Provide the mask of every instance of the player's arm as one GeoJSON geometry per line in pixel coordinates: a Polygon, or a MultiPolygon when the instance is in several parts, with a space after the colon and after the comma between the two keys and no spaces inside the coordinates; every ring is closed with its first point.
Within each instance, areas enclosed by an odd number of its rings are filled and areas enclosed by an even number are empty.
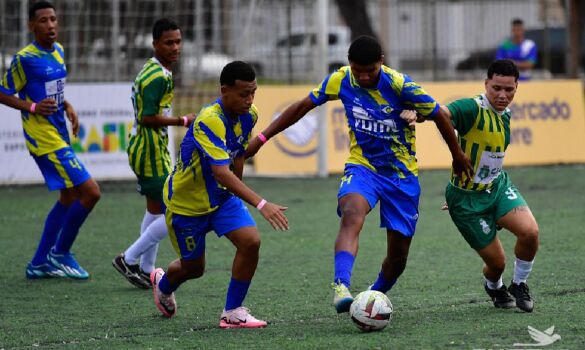
{"type": "Polygon", "coordinates": [[[308,96],[288,106],[285,110],[278,118],[271,122],[269,126],[261,132],[266,139],[267,140],[262,140],[256,135],[250,142],[245,153],[245,158],[249,158],[255,155],[263,144],[268,140],[297,122],[317,105],[311,100],[310,96],[308,96]]]}
{"type": "Polygon", "coordinates": [[[241,181],[243,178],[243,173],[245,158],[244,156],[239,156],[241,157],[236,157],[233,161],[233,172],[241,181]]]}
{"type": "Polygon", "coordinates": [[[79,136],[78,135],[79,129],[79,123],[77,114],[75,111],[73,107],[69,102],[65,100],[64,103],[64,107],[67,117],[71,123],[72,127],[72,132],[75,137],[79,136]]]}
{"type": "Polygon", "coordinates": [[[265,219],[271,224],[274,229],[287,230],[288,228],[288,220],[283,212],[287,208],[276,204],[268,202],[261,197],[247,186],[229,169],[229,165],[215,165],[211,164],[211,169],[214,177],[218,183],[222,185],[228,190],[243,200],[259,209],[260,212],[265,219]]]}
{"type": "Polygon", "coordinates": [[[153,128],[164,126],[183,126],[188,127],[193,121],[196,117],[196,114],[190,113],[183,116],[175,117],[168,117],[160,115],[143,115],[143,116],[140,122],[141,125],[153,128]]]}
{"type": "Polygon", "coordinates": [[[471,178],[473,174],[473,167],[470,159],[462,150],[458,143],[457,137],[456,135],[450,119],[451,118],[443,108],[439,108],[435,117],[434,116],[434,121],[443,138],[447,144],[453,159],[452,165],[454,173],[461,178],[464,173],[468,178],[471,178]]]}
{"type": "Polygon", "coordinates": [[[23,100],[13,95],[6,94],[0,91],[0,103],[5,105],[22,111],[40,114],[45,116],[49,116],[53,114],[57,111],[57,102],[53,99],[47,98],[43,100],[38,103],[32,103],[28,101],[23,100]]]}
{"type": "Polygon", "coordinates": [[[139,123],[143,126],[154,128],[166,126],[183,126],[187,127],[192,123],[195,118],[195,115],[191,113],[183,116],[175,117],[170,117],[159,114],[161,100],[165,94],[167,89],[167,83],[164,77],[161,75],[155,78],[146,85],[140,87],[140,93],[143,101],[142,118],[140,118],[139,123]]]}

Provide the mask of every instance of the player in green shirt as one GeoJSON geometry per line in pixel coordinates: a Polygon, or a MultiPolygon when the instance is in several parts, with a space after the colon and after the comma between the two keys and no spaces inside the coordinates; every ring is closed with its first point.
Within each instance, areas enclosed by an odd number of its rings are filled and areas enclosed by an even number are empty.
{"type": "Polygon", "coordinates": [[[539,244],[538,236],[539,230],[537,223],[526,202],[508,175],[502,168],[505,152],[510,142],[510,128],[511,112],[508,106],[512,101],[517,90],[519,70],[511,60],[496,60],[489,66],[485,83],[485,93],[475,97],[455,101],[442,108],[448,112],[457,131],[460,146],[470,158],[474,167],[474,177],[458,177],[453,174],[446,190],[446,206],[454,223],[470,246],[477,251],[484,262],[485,289],[496,307],[509,308],[516,306],[527,313],[533,311],[533,303],[526,281],[532,269],[533,263],[539,244]],[[505,266],[505,252],[496,233],[498,228],[504,228],[516,235],[514,273],[509,289],[501,282],[505,266]]]}
{"type": "Polygon", "coordinates": [[[151,287],[149,275],[154,268],[159,243],[168,233],[163,212],[162,191],[164,183],[171,169],[171,159],[168,149],[168,125],[175,125],[188,127],[195,117],[191,114],[180,117],[172,117],[172,104],[174,89],[171,68],[174,63],[178,61],[181,47],[181,31],[177,24],[168,19],[164,18],[156,21],[153,27],[153,38],[154,56],[147,61],[136,77],[132,90],[132,99],[135,115],[135,123],[130,135],[128,151],[129,163],[138,180],[138,191],[146,197],[146,211],[143,218],[140,237],[124,252],[118,255],[112,262],[113,266],[132,284],[146,289],[151,287]]]}

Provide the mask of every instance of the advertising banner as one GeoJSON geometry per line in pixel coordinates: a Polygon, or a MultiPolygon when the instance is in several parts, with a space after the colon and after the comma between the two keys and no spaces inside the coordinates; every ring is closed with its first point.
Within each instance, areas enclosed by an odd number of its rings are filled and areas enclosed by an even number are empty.
{"type": "MultiPolygon", "coordinates": [[[[585,163],[585,113],[583,101],[583,86],[579,80],[555,80],[548,81],[520,82],[514,102],[510,107],[512,111],[511,132],[511,143],[506,154],[505,166],[524,165],[539,165],[563,163],[585,163]]],[[[317,173],[317,113],[313,110],[296,124],[270,140],[255,157],[254,165],[257,175],[311,175],[317,173]]],[[[326,109],[328,133],[328,170],[332,173],[342,173],[345,160],[349,153],[348,129],[343,106],[339,101],[332,101],[321,107],[326,109]]],[[[278,87],[262,86],[257,90],[255,102],[260,112],[260,117],[256,128],[257,132],[262,130],[290,104],[308,95],[313,86],[278,87]]],[[[451,159],[448,149],[435,125],[431,120],[416,126],[416,147],[418,163],[421,169],[450,167],[451,159]]],[[[485,91],[483,80],[470,82],[436,83],[421,83],[424,89],[440,103],[444,104],[460,98],[472,97],[485,91]]]]}
{"type": "MultiPolygon", "coordinates": [[[[133,124],[134,114],[130,98],[131,92],[131,85],[127,83],[111,83],[107,84],[69,84],[66,88],[66,100],[72,104],[78,115],[80,124],[80,132],[77,138],[71,137],[72,146],[78,157],[87,168],[92,176],[97,179],[131,179],[135,177],[129,167],[126,152],[128,134],[133,124]]],[[[26,148],[22,130],[20,112],[0,104],[0,111],[3,121],[0,131],[0,160],[3,165],[0,170],[0,184],[25,183],[43,183],[43,178],[34,161],[26,148]]]]}

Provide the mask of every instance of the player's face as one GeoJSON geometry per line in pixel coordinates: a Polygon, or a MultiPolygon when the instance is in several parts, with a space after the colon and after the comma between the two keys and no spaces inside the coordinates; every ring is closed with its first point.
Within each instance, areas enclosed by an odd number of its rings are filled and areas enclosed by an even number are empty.
{"type": "Polygon", "coordinates": [[[180,30],[168,30],[163,32],[160,38],[154,41],[153,44],[155,51],[155,55],[159,61],[168,68],[169,66],[178,61],[180,53],[182,40],[181,34],[180,30]]]}
{"type": "Polygon", "coordinates": [[[498,111],[500,112],[506,109],[513,100],[517,87],[517,82],[515,77],[498,75],[494,74],[491,79],[485,79],[486,95],[491,105],[498,111]]]}
{"type": "Polygon", "coordinates": [[[56,15],[55,10],[51,8],[44,9],[36,10],[35,18],[29,22],[29,27],[30,31],[34,33],[35,39],[41,46],[46,47],[51,47],[57,39],[58,29],[58,23],[56,15]]]}
{"type": "Polygon", "coordinates": [[[380,71],[382,63],[382,59],[380,61],[372,64],[364,65],[358,64],[350,61],[351,72],[354,77],[357,81],[360,86],[364,88],[373,88],[377,85],[380,71]]]}
{"type": "Polygon", "coordinates": [[[236,80],[234,86],[227,86],[225,85],[221,87],[222,101],[227,110],[234,115],[239,116],[248,113],[253,103],[257,86],[256,80],[252,81],[248,81],[236,80]]]}
{"type": "Polygon", "coordinates": [[[522,24],[512,25],[511,33],[513,40],[518,43],[522,41],[524,39],[524,35],[525,31],[524,27],[522,24]]]}

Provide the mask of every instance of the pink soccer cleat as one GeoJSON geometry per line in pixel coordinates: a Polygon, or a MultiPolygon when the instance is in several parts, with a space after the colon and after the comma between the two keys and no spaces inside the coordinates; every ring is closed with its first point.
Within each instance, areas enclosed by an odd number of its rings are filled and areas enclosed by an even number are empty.
{"type": "Polygon", "coordinates": [[[158,288],[158,284],[161,279],[165,273],[162,268],[157,268],[151,272],[150,276],[150,280],[152,284],[153,288],[154,300],[156,305],[158,309],[165,317],[169,318],[173,317],[176,313],[177,306],[174,293],[171,293],[170,295],[162,293],[158,288]]]}
{"type": "Polygon", "coordinates": [[[263,328],[267,326],[267,322],[262,320],[257,319],[249,313],[250,310],[242,306],[228,311],[224,310],[221,315],[219,327],[223,329],[234,328],[263,328]]]}

